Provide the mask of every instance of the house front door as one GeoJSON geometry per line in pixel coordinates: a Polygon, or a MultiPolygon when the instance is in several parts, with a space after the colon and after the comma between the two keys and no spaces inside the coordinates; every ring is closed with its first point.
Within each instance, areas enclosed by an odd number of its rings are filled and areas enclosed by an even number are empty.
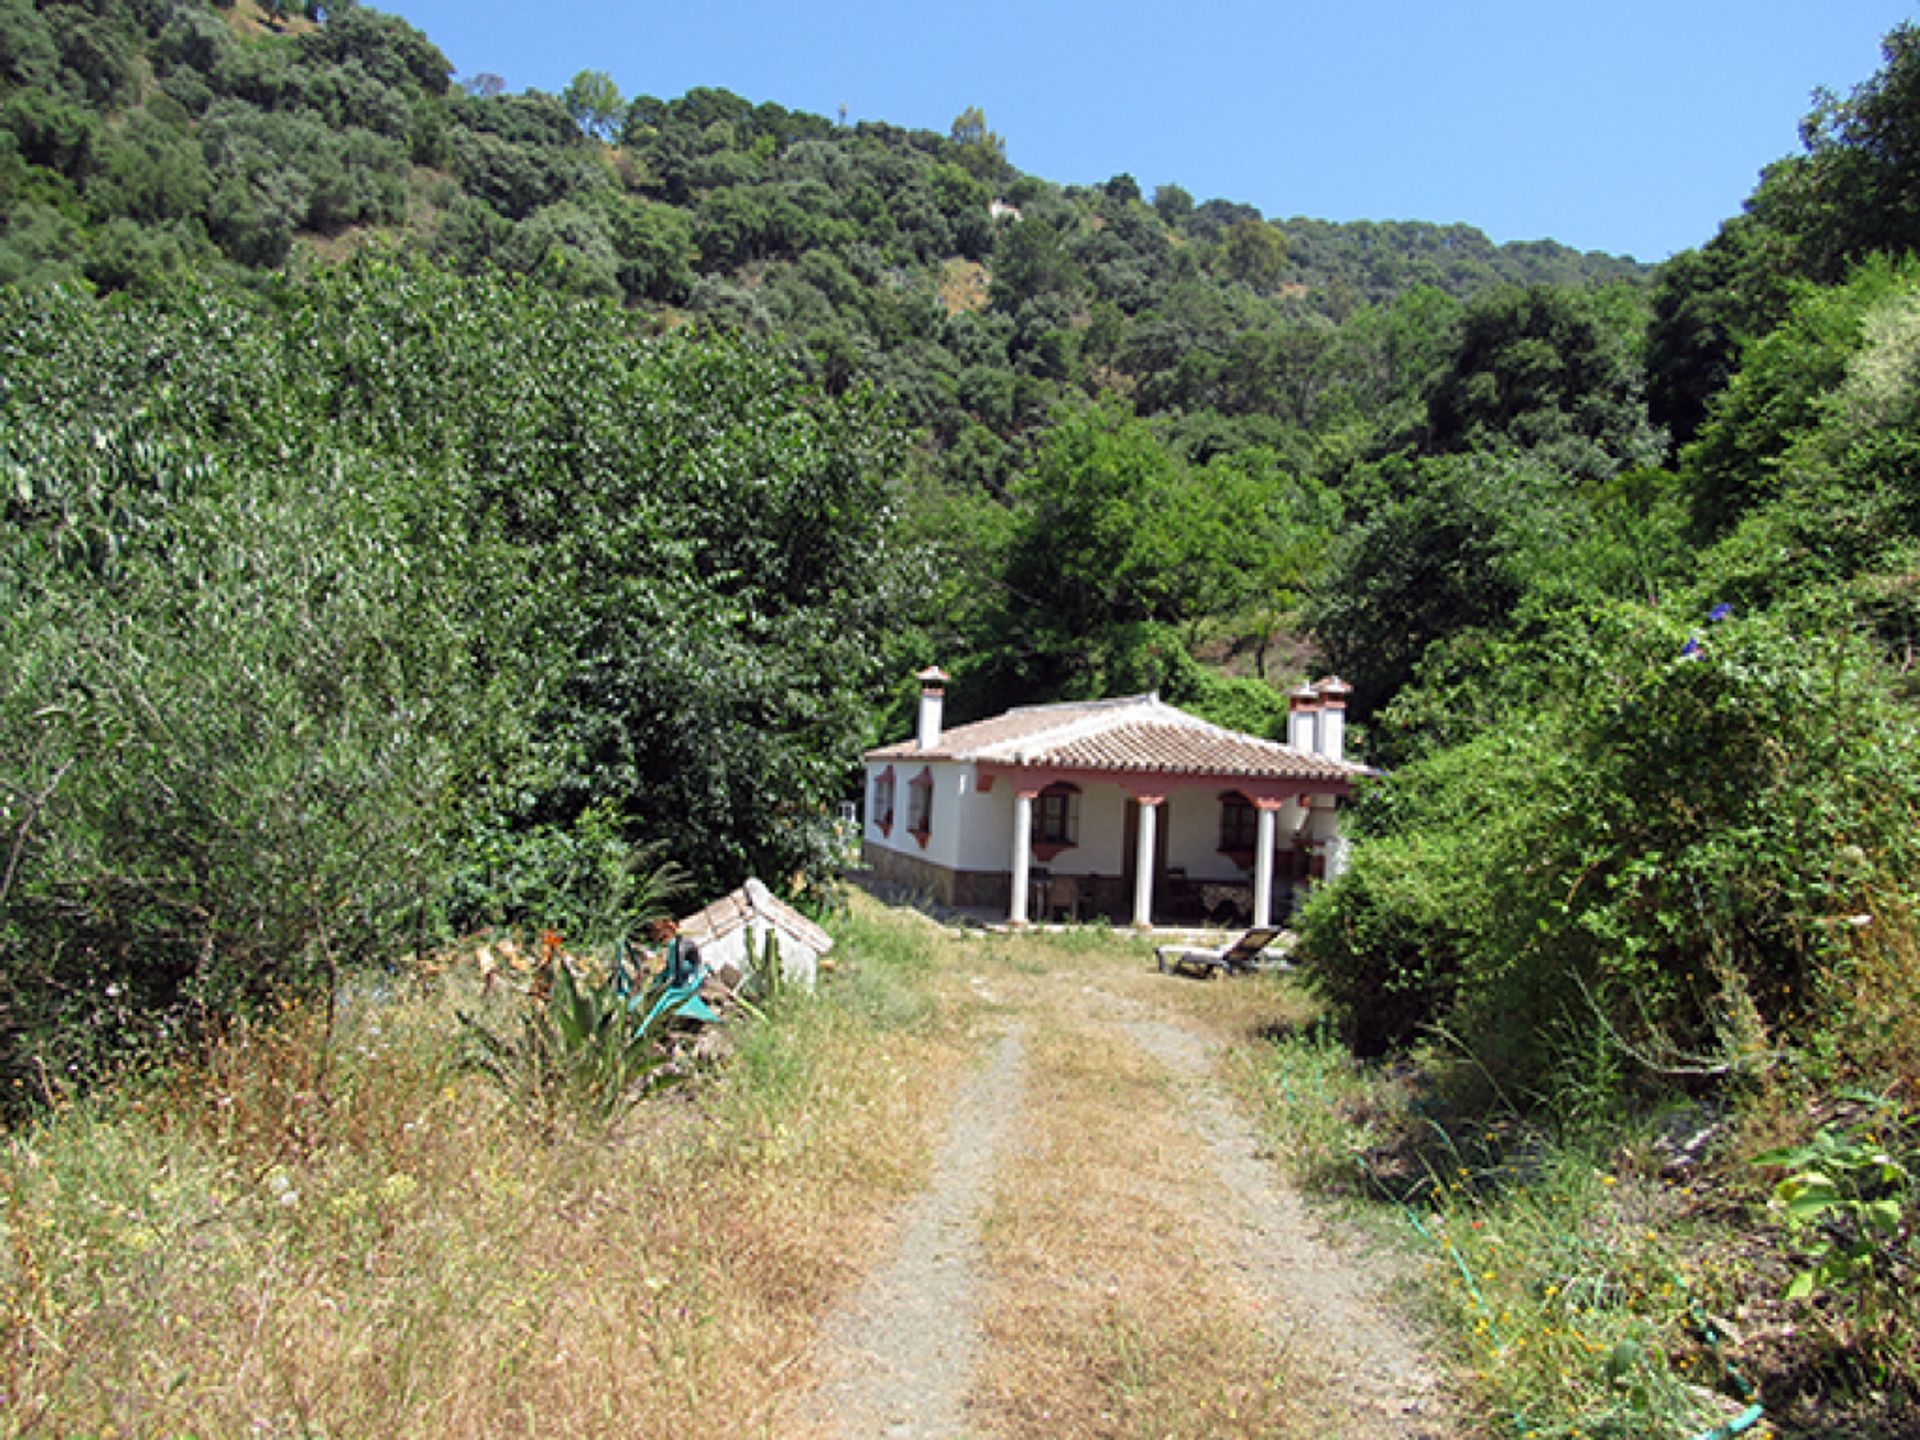
{"type": "MultiPolygon", "coordinates": [[[[1154,898],[1154,913],[1156,920],[1166,907],[1168,871],[1168,844],[1171,796],[1159,805],[1155,824],[1152,885],[1154,898]]],[[[1124,905],[1131,906],[1138,875],[1137,861],[1140,817],[1140,805],[1130,797],[1125,803],[1124,817],[1122,891],[1124,905]]],[[[1118,918],[1130,918],[1130,912],[1118,918]]]]}

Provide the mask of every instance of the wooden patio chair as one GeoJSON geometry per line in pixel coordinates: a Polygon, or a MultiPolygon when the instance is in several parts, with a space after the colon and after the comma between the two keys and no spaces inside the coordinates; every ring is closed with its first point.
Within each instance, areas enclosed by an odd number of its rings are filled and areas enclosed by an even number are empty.
{"type": "Polygon", "coordinates": [[[1247,930],[1229,945],[1216,948],[1204,948],[1169,946],[1155,947],[1157,968],[1163,973],[1173,972],[1205,979],[1220,974],[1241,973],[1272,966],[1280,962],[1263,959],[1263,953],[1285,932],[1276,926],[1247,930]]]}
{"type": "Polygon", "coordinates": [[[1055,876],[1047,882],[1043,914],[1049,919],[1060,917],[1070,922],[1078,922],[1081,897],[1079,882],[1075,876],[1055,876]]]}

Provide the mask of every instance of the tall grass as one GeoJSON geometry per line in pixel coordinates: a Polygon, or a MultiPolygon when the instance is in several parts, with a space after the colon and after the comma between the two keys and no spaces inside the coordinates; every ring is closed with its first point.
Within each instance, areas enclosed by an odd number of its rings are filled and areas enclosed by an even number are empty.
{"type": "MultiPolygon", "coordinates": [[[[1765,1405],[1767,1420],[1744,1433],[1906,1435],[1916,1420],[1912,1301],[1868,1276],[1859,1295],[1832,1292],[1789,1301],[1791,1279],[1808,1264],[1768,1194],[1779,1169],[1752,1163],[1767,1142],[1803,1134],[1818,1103],[1778,1086],[1735,1112],[1681,1101],[1652,1112],[1520,1114],[1482,1092],[1472,1108],[1455,1104],[1435,1078],[1445,1071],[1439,1056],[1387,1066],[1359,1063],[1323,1029],[1309,1024],[1239,1048],[1240,1075],[1280,1153],[1309,1186],[1344,1198],[1358,1217],[1415,1260],[1419,1292],[1452,1342],[1459,1387],[1488,1429],[1537,1436],[1651,1436],[1691,1440],[1765,1405]]],[[[1896,1129],[1897,1104],[1860,1111],[1860,1134],[1912,1159],[1915,1138],[1896,1129]]]]}
{"type": "Polygon", "coordinates": [[[312,1008],[233,1028],[194,1065],[65,1106],[0,1144],[0,1434],[514,1436],[780,1433],[779,1402],[806,1354],[815,1316],[850,1279],[862,1247],[924,1166],[923,1111],[958,1055],[914,941],[874,921],[849,925],[838,976],[816,1000],[797,999],[773,1021],[737,1025],[736,1063],[631,1113],[604,1135],[527,1126],[493,1087],[459,1067],[457,1011],[491,1004],[465,972],[412,976],[353,994],[331,1026],[312,1008]]]}

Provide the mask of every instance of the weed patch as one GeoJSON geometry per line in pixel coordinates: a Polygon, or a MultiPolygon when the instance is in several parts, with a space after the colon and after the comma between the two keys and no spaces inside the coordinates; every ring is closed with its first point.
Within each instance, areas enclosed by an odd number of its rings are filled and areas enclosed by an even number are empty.
{"type": "Polygon", "coordinates": [[[1719,1174],[1648,1128],[1599,1150],[1514,1119],[1494,1120],[1443,1110],[1414,1070],[1361,1065],[1321,1030],[1310,1028],[1266,1039],[1241,1053],[1242,1077],[1263,1100],[1264,1122],[1278,1149],[1308,1185],[1344,1196],[1373,1229],[1417,1258],[1421,1292],[1440,1332],[1453,1338],[1455,1384],[1486,1426],[1532,1435],[1693,1437],[1741,1419],[1751,1428],[1762,1372],[1751,1324],[1757,1290],[1786,1279],[1776,1256],[1753,1254],[1738,1224],[1752,1216],[1730,1200],[1719,1174]]]}
{"type": "Polygon", "coordinates": [[[849,920],[838,973],[817,997],[792,996],[775,1017],[738,1026],[738,1063],[593,1129],[527,1127],[500,1091],[458,1065],[459,1009],[484,1009],[477,976],[466,970],[353,992],[331,1028],[304,1007],[231,1030],[196,1066],[64,1106],[0,1142],[0,1434],[146,1435],[373,1434],[401,1437],[770,1433],[778,1403],[804,1369],[818,1319],[926,1165],[925,1133],[960,1055],[926,961],[886,916],[849,920]]]}

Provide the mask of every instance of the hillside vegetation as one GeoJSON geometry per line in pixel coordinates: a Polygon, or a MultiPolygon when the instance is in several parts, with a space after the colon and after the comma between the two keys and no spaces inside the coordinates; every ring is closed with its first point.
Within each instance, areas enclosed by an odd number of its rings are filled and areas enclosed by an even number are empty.
{"type": "Polygon", "coordinates": [[[1851,1394],[1847,1423],[1900,1435],[1920,1400],[1914,1284],[1920,794],[1913,669],[1920,605],[1920,31],[1895,30],[1877,75],[1817,102],[1802,139],[1715,237],[1653,271],[1548,245],[1495,247],[1467,228],[1279,221],[1166,184],[1064,188],[1018,172],[977,110],[940,135],[797,114],[716,91],[629,100],[591,70],[555,97],[452,76],[426,36],[351,4],[299,16],[179,0],[0,8],[0,1077],[18,1116],[126,1066],[179,1058],[187,1038],[485,925],[547,926],[603,943],[632,931],[647,866],[667,852],[708,892],[751,874],[826,903],[839,862],[830,820],[863,742],[902,730],[908,670],[935,659],[953,672],[956,719],[1015,703],[1149,689],[1229,725],[1274,734],[1303,665],[1350,679],[1360,752],[1390,773],[1357,806],[1352,869],[1306,907],[1300,956],[1336,1034],[1362,1056],[1417,1056],[1426,1114],[1514,1140],[1482,1173],[1525,1172],[1546,1136],[1607,1162],[1654,1114],[1710,1137],[1714,1179],[1764,1255],[1726,1305],[1795,1286],[1767,1379],[1788,1405],[1851,1394]]]}

